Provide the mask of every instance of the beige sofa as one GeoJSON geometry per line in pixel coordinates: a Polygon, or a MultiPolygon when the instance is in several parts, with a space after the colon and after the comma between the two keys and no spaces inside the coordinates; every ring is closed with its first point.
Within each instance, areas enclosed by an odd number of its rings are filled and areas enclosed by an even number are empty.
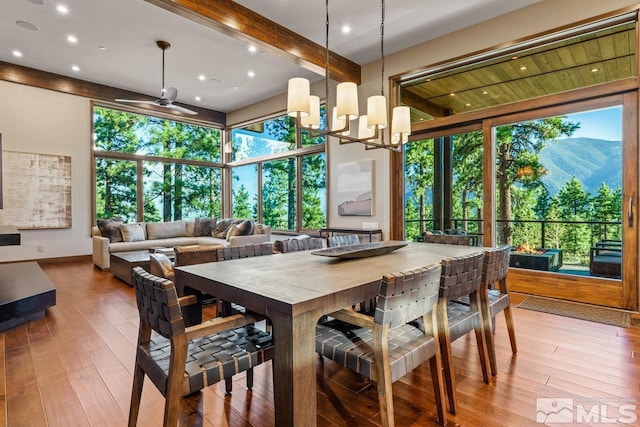
{"type": "Polygon", "coordinates": [[[112,241],[107,237],[103,237],[98,226],[92,226],[93,264],[103,270],[108,270],[110,266],[110,253],[131,251],[146,250],[152,247],[169,247],[199,244],[221,244],[225,246],[237,246],[249,243],[262,243],[271,241],[271,228],[257,223],[252,235],[237,235],[224,238],[208,236],[194,236],[194,221],[185,220],[162,223],[136,223],[141,226],[144,233],[144,239],[135,241],[112,241]]]}

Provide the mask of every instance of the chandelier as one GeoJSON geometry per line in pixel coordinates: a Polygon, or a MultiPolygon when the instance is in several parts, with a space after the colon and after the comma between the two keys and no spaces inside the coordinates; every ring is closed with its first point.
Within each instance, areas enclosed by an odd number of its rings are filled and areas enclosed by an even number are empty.
{"type": "MultiPolygon", "coordinates": [[[[385,0],[381,0],[380,46],[381,50],[381,88],[380,95],[370,96],[367,100],[367,114],[359,115],[359,104],[356,84],[352,82],[343,82],[338,84],[336,90],[336,101],[331,113],[331,121],[327,123],[326,130],[320,130],[320,98],[310,94],[310,84],[308,80],[303,78],[291,78],[288,83],[287,114],[295,118],[297,127],[308,131],[312,137],[323,136],[333,136],[339,138],[340,144],[355,143],[363,143],[366,149],[383,148],[395,151],[400,151],[400,145],[406,143],[411,132],[410,109],[406,106],[398,106],[393,108],[391,123],[391,140],[389,144],[385,140],[384,129],[388,126],[387,101],[384,92],[384,34],[385,0]],[[353,126],[350,122],[358,120],[357,126],[353,126]]],[[[326,32],[325,47],[326,51],[325,66],[325,87],[326,105],[329,105],[329,0],[326,0],[326,32]]]]}

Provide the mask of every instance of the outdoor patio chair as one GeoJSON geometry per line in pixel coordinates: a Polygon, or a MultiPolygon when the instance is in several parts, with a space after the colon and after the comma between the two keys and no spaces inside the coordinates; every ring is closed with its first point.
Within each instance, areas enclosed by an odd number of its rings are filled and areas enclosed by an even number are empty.
{"type": "Polygon", "coordinates": [[[165,397],[164,426],[177,426],[181,397],[194,393],[224,379],[229,394],[232,376],[246,370],[247,388],[251,390],[253,383],[253,367],[273,358],[272,336],[253,327],[254,319],[250,316],[239,314],[225,318],[218,317],[195,326],[186,327],[182,315],[182,307],[196,300],[193,296],[178,298],[174,284],[170,281],[150,274],[137,266],[133,270],[134,286],[139,314],[139,328],[128,426],[134,427],[137,423],[145,374],[165,397]]]}
{"type": "Polygon", "coordinates": [[[370,316],[347,309],[330,314],[334,319],[316,326],[316,349],[319,354],[377,382],[380,413],[383,426],[394,426],[394,413],[392,383],[429,359],[439,425],[445,425],[445,402],[441,360],[437,332],[435,308],[438,298],[438,289],[441,267],[436,264],[401,273],[385,275],[382,279],[374,315],[370,316]],[[424,326],[423,331],[408,323],[418,318],[424,326]]]}
{"type": "Polygon", "coordinates": [[[618,240],[604,240],[596,243],[595,246],[590,248],[590,260],[589,267],[590,275],[599,277],[614,278],[620,278],[622,271],[622,242],[618,240]]]}

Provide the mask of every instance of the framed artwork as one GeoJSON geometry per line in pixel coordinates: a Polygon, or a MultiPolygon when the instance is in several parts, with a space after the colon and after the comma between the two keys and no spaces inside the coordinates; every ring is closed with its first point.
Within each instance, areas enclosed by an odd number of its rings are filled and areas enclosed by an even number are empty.
{"type": "Polygon", "coordinates": [[[373,160],[364,160],[362,161],[338,164],[337,169],[337,191],[338,215],[343,216],[372,216],[373,212],[373,160]]]}
{"type": "Polygon", "coordinates": [[[12,225],[19,229],[52,229],[71,228],[71,156],[17,152],[5,150],[2,152],[3,162],[3,172],[7,178],[3,183],[3,208],[0,212],[0,223],[12,225]]]}

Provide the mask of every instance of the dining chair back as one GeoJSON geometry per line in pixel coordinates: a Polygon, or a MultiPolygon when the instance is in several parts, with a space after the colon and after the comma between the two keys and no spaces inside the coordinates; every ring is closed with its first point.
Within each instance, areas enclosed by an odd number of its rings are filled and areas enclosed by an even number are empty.
{"type": "Polygon", "coordinates": [[[140,267],[134,267],[133,272],[134,286],[139,316],[139,328],[128,426],[132,427],[137,424],[144,380],[146,375],[165,397],[164,426],[177,426],[181,397],[198,391],[222,380],[228,383],[233,375],[246,370],[248,388],[252,387],[252,368],[273,358],[273,347],[271,336],[253,326],[254,319],[250,316],[238,315],[226,318],[217,318],[186,328],[182,315],[182,305],[193,302],[194,296],[178,298],[174,285],[171,281],[149,274],[140,267]]]}
{"type": "Polygon", "coordinates": [[[483,310],[483,316],[485,336],[492,376],[497,374],[497,364],[495,350],[493,333],[495,332],[495,318],[498,313],[502,311],[504,312],[507,329],[513,354],[517,354],[517,348],[514,325],[507,283],[507,276],[509,268],[510,246],[501,246],[503,247],[486,249],[484,258],[482,275],[481,298],[483,310]]]}
{"type": "Polygon", "coordinates": [[[321,238],[317,238],[309,237],[310,238],[298,239],[293,239],[285,240],[281,241],[281,252],[285,253],[303,251],[315,249],[323,249],[323,241],[321,238]]]}
{"type": "Polygon", "coordinates": [[[392,383],[405,375],[428,360],[430,364],[438,421],[441,425],[445,424],[445,396],[435,314],[441,266],[435,264],[418,269],[382,276],[374,315],[370,316],[346,308],[328,315],[334,319],[316,326],[316,350],[319,354],[377,382],[378,397],[383,426],[394,426],[392,383]],[[408,322],[419,318],[426,327],[422,330],[408,322]]]}
{"type": "Polygon", "coordinates": [[[482,273],[484,254],[482,252],[475,254],[442,260],[439,298],[437,306],[438,317],[437,322],[439,339],[448,394],[450,412],[456,414],[456,398],[455,381],[451,343],[462,336],[474,330],[479,353],[483,379],[485,383],[489,382],[487,363],[488,358],[485,342],[483,326],[483,320],[479,290],[482,282],[482,273]],[[468,297],[469,304],[460,303],[457,299],[468,297]]]}
{"type": "Polygon", "coordinates": [[[330,247],[342,246],[345,245],[360,244],[360,240],[358,235],[352,234],[354,235],[341,235],[329,236],[327,239],[327,246],[330,247]]]}
{"type": "MultiPolygon", "coordinates": [[[[251,243],[233,247],[227,247],[217,248],[214,262],[225,261],[260,256],[273,255],[273,242],[265,242],[257,244],[251,243]]],[[[236,304],[229,301],[220,300],[218,309],[221,316],[229,316],[238,313],[246,313],[245,307],[236,304]]],[[[254,313],[254,316],[262,318],[262,316],[254,313]]],[[[270,328],[268,322],[266,328],[270,328]]]]}
{"type": "Polygon", "coordinates": [[[425,244],[426,243],[451,244],[454,245],[464,245],[468,246],[472,245],[472,237],[465,235],[436,234],[426,234],[423,236],[425,244]]]}

